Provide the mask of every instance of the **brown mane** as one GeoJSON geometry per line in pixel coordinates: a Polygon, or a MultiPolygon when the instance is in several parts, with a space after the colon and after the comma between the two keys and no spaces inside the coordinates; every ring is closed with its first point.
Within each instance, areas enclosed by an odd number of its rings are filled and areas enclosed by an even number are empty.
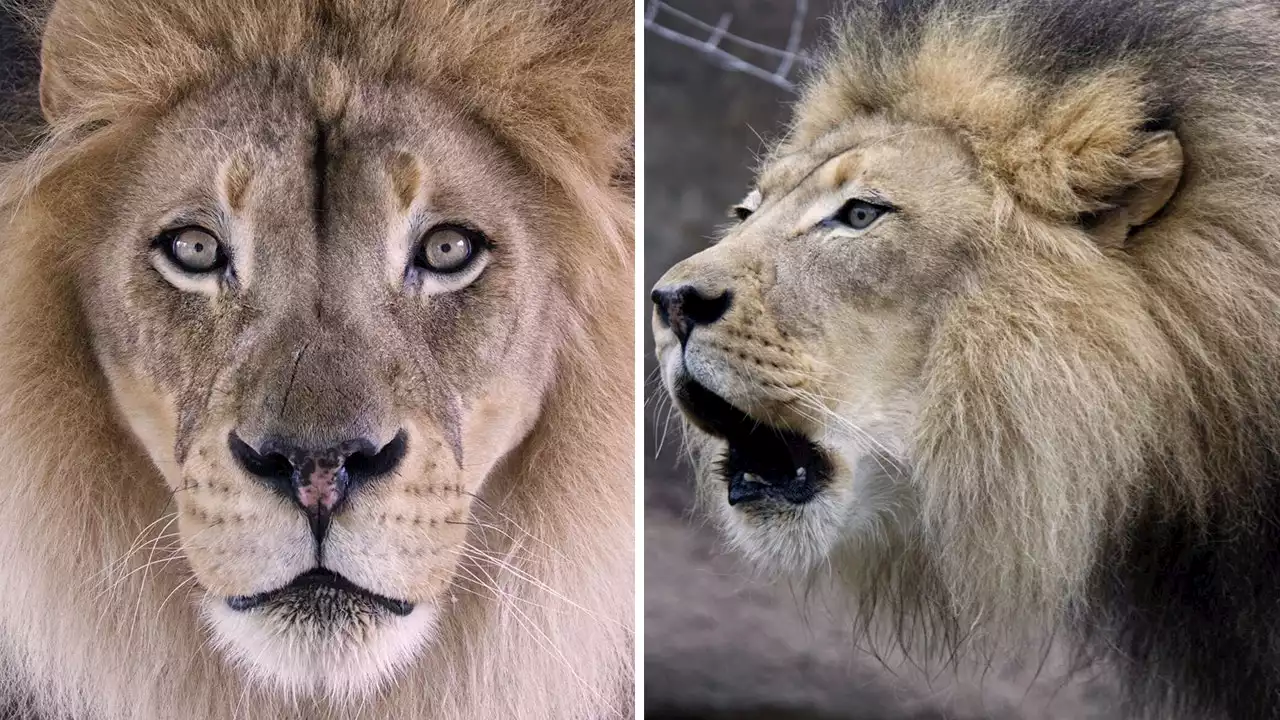
{"type": "Polygon", "coordinates": [[[1255,640],[1275,634],[1277,585],[1271,568],[1280,540],[1273,528],[1280,508],[1280,193],[1280,55],[1280,15],[1272,4],[1242,1],[1163,3],[1002,0],[925,0],[852,4],[796,109],[792,131],[774,153],[785,156],[838,129],[850,116],[879,116],[904,125],[944,129],[964,142],[994,198],[995,231],[979,240],[985,268],[934,329],[924,369],[919,424],[909,454],[922,517],[921,560],[902,555],[896,568],[850,570],[863,581],[900,572],[936,575],[939,581],[882,587],[887,600],[981,623],[992,632],[1030,620],[1069,627],[1129,668],[1136,695],[1236,717],[1274,717],[1277,653],[1255,640]],[[1118,192],[1155,175],[1136,149],[1145,132],[1175,132],[1186,158],[1181,180],[1168,206],[1116,248],[1094,243],[1079,229],[1094,212],[1114,206],[1118,192]]]}

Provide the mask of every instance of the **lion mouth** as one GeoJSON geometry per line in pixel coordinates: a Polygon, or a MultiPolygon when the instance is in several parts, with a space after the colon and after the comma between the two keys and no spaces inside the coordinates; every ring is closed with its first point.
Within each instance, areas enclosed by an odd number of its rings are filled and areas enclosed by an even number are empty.
{"type": "Polygon", "coordinates": [[[386,597],[367,590],[353,583],[342,575],[323,568],[315,568],[300,575],[283,587],[254,595],[229,597],[226,602],[231,609],[242,612],[263,608],[286,610],[297,616],[324,617],[340,613],[351,614],[387,611],[402,618],[413,611],[414,605],[409,602],[386,597]]]}
{"type": "Polygon", "coordinates": [[[811,501],[828,482],[831,466],[823,449],[803,434],[762,422],[743,412],[717,394],[692,379],[687,379],[678,385],[674,396],[686,414],[703,431],[726,440],[728,447],[718,467],[727,485],[727,501],[731,505],[769,500],[778,500],[799,505],[811,501]]]}

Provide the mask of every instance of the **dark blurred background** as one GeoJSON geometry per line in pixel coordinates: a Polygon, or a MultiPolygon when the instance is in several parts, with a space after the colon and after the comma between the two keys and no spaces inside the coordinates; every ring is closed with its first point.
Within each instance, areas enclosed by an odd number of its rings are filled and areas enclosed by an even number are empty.
{"type": "Polygon", "coordinates": [[[9,0],[0,0],[0,160],[10,158],[34,138],[39,119],[38,98],[37,93],[39,66],[36,36],[33,26],[34,20],[20,17],[9,0]]]}
{"type": "MultiPolygon", "coordinates": [[[[656,372],[646,311],[645,505],[645,706],[649,718],[818,720],[1029,719],[1119,719],[1110,687],[1092,675],[1069,680],[1055,654],[1038,674],[1040,654],[998,660],[985,672],[965,671],[960,678],[946,669],[927,675],[899,658],[878,659],[858,650],[834,602],[810,601],[801,608],[800,593],[756,576],[725,548],[704,518],[694,511],[688,465],[681,461],[679,421],[669,422],[656,372]]],[[[707,246],[729,208],[749,191],[755,154],[782,131],[794,93],[775,81],[727,68],[708,50],[690,48],[650,27],[639,40],[645,44],[644,167],[644,281],[647,289],[675,262],[707,246]]],[[[729,13],[728,32],[769,47],[786,48],[799,4],[794,0],[675,0],[646,8],[653,24],[702,42],[713,34],[681,13],[715,26],[729,13]]],[[[834,2],[809,0],[799,46],[812,49],[827,27],[834,2]]],[[[781,58],[723,39],[718,46],[759,67],[775,70],[781,58]]]]}

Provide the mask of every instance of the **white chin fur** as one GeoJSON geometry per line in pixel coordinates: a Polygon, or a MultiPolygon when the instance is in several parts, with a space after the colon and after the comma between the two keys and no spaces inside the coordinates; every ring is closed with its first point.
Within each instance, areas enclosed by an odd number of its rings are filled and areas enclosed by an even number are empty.
{"type": "Polygon", "coordinates": [[[829,486],[802,506],[777,505],[763,512],[734,508],[721,500],[721,521],[732,545],[752,562],[766,571],[790,575],[807,576],[826,569],[837,550],[850,550],[860,554],[888,548],[901,534],[911,504],[907,496],[906,478],[895,475],[888,462],[859,452],[850,453],[855,458],[849,463],[842,447],[836,449],[840,457],[829,486]]]}
{"type": "Polygon", "coordinates": [[[779,503],[763,512],[758,509],[741,510],[725,503],[721,503],[721,520],[731,545],[752,563],[768,572],[802,576],[808,575],[822,566],[840,540],[842,519],[846,513],[846,500],[838,489],[830,488],[803,505],[795,506],[779,503]]]}
{"type": "Polygon", "coordinates": [[[224,599],[210,596],[205,599],[203,615],[218,649],[232,662],[244,670],[251,681],[294,696],[326,696],[338,700],[358,700],[390,682],[399,671],[409,664],[434,633],[438,610],[422,603],[405,617],[383,614],[358,628],[340,628],[321,634],[311,628],[288,627],[258,611],[238,612],[227,606],[224,599]]]}

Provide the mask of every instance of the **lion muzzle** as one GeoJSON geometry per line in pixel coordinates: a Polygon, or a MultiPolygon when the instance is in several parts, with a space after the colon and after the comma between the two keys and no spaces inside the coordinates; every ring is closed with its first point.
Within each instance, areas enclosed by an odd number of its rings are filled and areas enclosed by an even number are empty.
{"type": "Polygon", "coordinates": [[[233,432],[229,436],[229,446],[238,463],[250,474],[264,483],[268,488],[297,505],[306,516],[319,548],[323,543],[331,518],[340,513],[349,494],[360,486],[394,472],[407,451],[407,434],[401,429],[391,441],[378,449],[370,440],[363,438],[351,439],[323,449],[309,449],[289,441],[274,439],[265,442],[256,450],[233,432]]]}

